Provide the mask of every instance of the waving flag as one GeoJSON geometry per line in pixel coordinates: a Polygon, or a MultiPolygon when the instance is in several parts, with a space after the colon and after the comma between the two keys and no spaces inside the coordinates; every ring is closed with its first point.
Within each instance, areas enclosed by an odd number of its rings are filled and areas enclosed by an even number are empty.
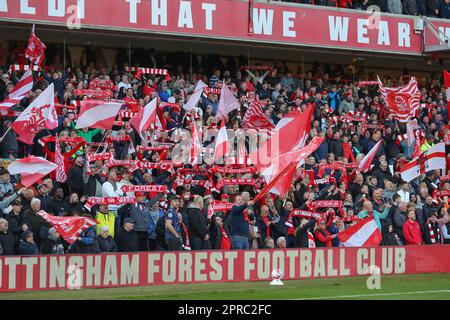
{"type": "Polygon", "coordinates": [[[253,201],[256,202],[262,198],[265,195],[270,192],[277,186],[277,192],[281,198],[285,196],[289,190],[295,173],[298,162],[297,161],[293,161],[286,166],[273,178],[271,182],[268,183],[254,199],[253,201]]]}
{"type": "Polygon", "coordinates": [[[223,83],[220,96],[218,107],[216,114],[216,119],[220,119],[223,116],[240,107],[240,105],[238,101],[235,97],[232,91],[223,83]]]}
{"type": "Polygon", "coordinates": [[[12,125],[12,129],[19,135],[17,139],[27,144],[33,144],[33,139],[38,132],[46,128],[50,130],[55,129],[58,125],[58,120],[56,111],[54,105],[54,87],[52,83],[50,86],[35,99],[15,121],[12,125]]]}
{"type": "Polygon", "coordinates": [[[444,80],[446,92],[447,104],[448,102],[447,108],[449,124],[450,122],[450,73],[445,70],[444,71],[444,80]]]}
{"type": "Polygon", "coordinates": [[[382,141],[381,139],[367,154],[361,161],[358,166],[358,170],[361,172],[363,172],[371,169],[371,165],[381,145],[382,141]]]}
{"type": "Polygon", "coordinates": [[[372,218],[367,218],[339,233],[338,237],[344,247],[369,247],[378,246],[382,239],[382,235],[376,224],[375,220],[372,218]]]}
{"type": "Polygon", "coordinates": [[[65,240],[72,245],[76,241],[80,234],[85,230],[99,223],[92,218],[86,217],[65,217],[53,216],[42,210],[38,212],[39,215],[52,225],[61,236],[65,240]]]}
{"type": "Polygon", "coordinates": [[[26,55],[25,53],[26,58],[30,60],[30,62],[36,65],[41,65],[45,57],[44,53],[46,48],[45,44],[36,36],[35,31],[35,25],[33,25],[31,32],[26,50],[26,55]]]}
{"type": "Polygon", "coordinates": [[[445,143],[439,143],[430,148],[421,154],[410,162],[403,166],[400,170],[401,176],[404,181],[408,182],[416,178],[420,175],[432,170],[441,169],[446,169],[446,160],[445,143]]]}
{"type": "Polygon", "coordinates": [[[213,162],[215,162],[219,159],[227,155],[227,154],[230,150],[230,144],[228,140],[227,131],[226,129],[224,117],[222,117],[222,120],[220,128],[215,142],[215,146],[213,158],[213,162]]]}
{"type": "Polygon", "coordinates": [[[268,120],[268,117],[264,113],[260,102],[254,100],[250,104],[248,109],[246,112],[242,121],[242,127],[244,130],[253,129],[257,130],[266,129],[271,129],[275,126],[268,120]]]}
{"type": "Polygon", "coordinates": [[[122,104],[114,102],[107,102],[100,100],[83,100],[81,104],[80,112],[76,126],[76,129],[86,128],[86,127],[102,129],[108,130],[112,128],[114,121],[117,116],[122,104]]]}
{"type": "Polygon", "coordinates": [[[302,148],[305,144],[309,133],[311,122],[311,118],[314,107],[311,105],[302,113],[297,111],[290,119],[283,121],[284,125],[275,129],[268,140],[259,147],[259,149],[255,150],[250,153],[250,161],[255,164],[258,170],[262,172],[270,168],[273,164],[278,162],[279,155],[302,148]]]}
{"type": "Polygon", "coordinates": [[[394,118],[401,122],[408,122],[411,118],[415,117],[416,111],[419,109],[421,96],[415,77],[411,77],[411,78],[408,84],[401,87],[396,88],[392,88],[384,87],[379,77],[378,78],[381,93],[384,100],[390,111],[394,116],[394,118]]]}
{"type": "Polygon", "coordinates": [[[196,106],[199,101],[204,89],[208,87],[205,83],[200,80],[199,80],[194,90],[194,92],[190,97],[188,101],[184,104],[183,108],[187,111],[193,110],[192,109],[196,106]]]}
{"type": "Polygon", "coordinates": [[[139,113],[133,117],[130,121],[130,123],[136,130],[146,145],[148,143],[146,130],[153,124],[156,122],[157,98],[155,98],[139,111],[139,113]]]}
{"type": "Polygon", "coordinates": [[[33,87],[33,80],[32,71],[28,70],[24,74],[18,83],[15,85],[14,89],[10,92],[8,96],[4,101],[0,102],[0,110],[8,109],[13,106],[19,103],[22,99],[26,97],[33,87]]]}
{"type": "Polygon", "coordinates": [[[25,187],[29,187],[37,181],[50,173],[55,170],[59,166],[43,158],[33,156],[29,156],[25,158],[13,161],[8,167],[9,173],[13,175],[20,174],[22,183],[25,187]]]}
{"type": "Polygon", "coordinates": [[[191,129],[191,138],[190,136],[191,142],[191,147],[190,162],[192,165],[197,164],[198,161],[202,150],[202,146],[200,142],[200,138],[199,133],[197,130],[195,122],[192,122],[191,129]]]}

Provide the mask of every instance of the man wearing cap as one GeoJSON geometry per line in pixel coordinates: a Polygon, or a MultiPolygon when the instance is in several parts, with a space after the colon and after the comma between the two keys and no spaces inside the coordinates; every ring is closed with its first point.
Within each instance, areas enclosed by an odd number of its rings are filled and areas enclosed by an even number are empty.
{"type": "Polygon", "coordinates": [[[149,210],[145,203],[146,197],[145,193],[141,192],[136,192],[135,194],[136,200],[136,204],[129,204],[129,211],[130,217],[134,222],[134,231],[136,232],[138,239],[139,251],[149,251],[148,242],[148,228],[150,216],[149,210]]]}
{"type": "Polygon", "coordinates": [[[96,214],[95,218],[98,222],[97,226],[96,227],[96,231],[97,235],[99,235],[102,227],[106,226],[107,228],[108,226],[109,234],[113,237],[114,237],[115,231],[118,224],[117,217],[117,212],[115,211],[110,211],[108,208],[108,204],[99,204],[99,209],[96,214]]]}
{"type": "Polygon", "coordinates": [[[7,215],[6,219],[9,225],[9,229],[18,239],[22,233],[30,229],[30,224],[26,216],[22,210],[22,203],[20,198],[15,199],[11,205],[12,209],[10,213],[7,215]]]}
{"type": "Polygon", "coordinates": [[[41,247],[41,253],[44,254],[64,254],[65,252],[61,236],[60,235],[56,230],[56,229],[52,227],[52,228],[49,229],[47,238],[42,242],[41,247]]]}
{"type": "Polygon", "coordinates": [[[130,217],[124,219],[123,226],[120,228],[115,236],[115,241],[118,247],[118,252],[135,252],[139,251],[139,247],[138,238],[136,231],[134,231],[134,225],[135,221],[130,217]]]}
{"type": "Polygon", "coordinates": [[[47,211],[46,212],[54,215],[58,213],[53,211],[52,200],[49,194],[48,186],[44,183],[42,183],[38,185],[37,190],[40,194],[36,197],[41,201],[41,210],[47,211]]]}
{"type": "Polygon", "coordinates": [[[166,228],[165,235],[165,240],[167,247],[168,251],[181,251],[182,249],[183,241],[181,237],[180,225],[180,221],[178,217],[179,207],[179,197],[173,196],[170,202],[170,206],[166,213],[165,218],[165,224],[166,228]]]}

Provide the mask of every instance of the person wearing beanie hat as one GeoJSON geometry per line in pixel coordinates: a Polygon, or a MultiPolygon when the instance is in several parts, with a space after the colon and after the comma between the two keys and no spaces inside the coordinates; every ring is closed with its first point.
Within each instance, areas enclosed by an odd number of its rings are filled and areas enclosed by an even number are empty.
{"type": "Polygon", "coordinates": [[[27,230],[23,233],[19,242],[18,250],[18,254],[21,255],[36,255],[39,253],[39,249],[35,242],[34,241],[33,234],[32,232],[27,230]]]}
{"type": "Polygon", "coordinates": [[[41,253],[44,254],[64,254],[65,250],[62,239],[60,235],[54,227],[53,227],[49,229],[48,233],[48,237],[42,242],[41,247],[41,253]]]}

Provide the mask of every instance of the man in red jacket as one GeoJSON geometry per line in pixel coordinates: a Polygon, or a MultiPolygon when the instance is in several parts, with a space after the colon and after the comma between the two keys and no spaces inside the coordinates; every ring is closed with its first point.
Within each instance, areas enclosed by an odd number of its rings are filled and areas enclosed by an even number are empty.
{"type": "Polygon", "coordinates": [[[403,231],[404,235],[405,245],[421,245],[422,243],[422,234],[420,225],[416,220],[416,215],[414,209],[413,207],[409,208],[408,209],[407,218],[409,219],[404,223],[403,227],[403,231]]]}

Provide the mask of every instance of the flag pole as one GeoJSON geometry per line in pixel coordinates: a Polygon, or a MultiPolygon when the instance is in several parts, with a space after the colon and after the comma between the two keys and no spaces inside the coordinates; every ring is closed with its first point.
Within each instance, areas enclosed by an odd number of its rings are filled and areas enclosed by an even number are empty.
{"type": "Polygon", "coordinates": [[[12,126],[12,123],[7,130],[0,139],[3,140],[7,133],[11,130],[12,126]]]}

